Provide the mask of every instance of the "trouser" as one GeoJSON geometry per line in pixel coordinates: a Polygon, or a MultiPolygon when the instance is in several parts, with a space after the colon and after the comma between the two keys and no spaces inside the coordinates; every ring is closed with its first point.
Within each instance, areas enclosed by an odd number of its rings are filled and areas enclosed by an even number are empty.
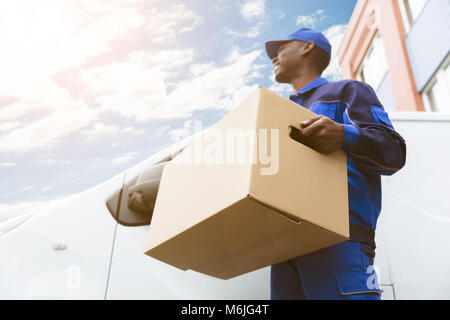
{"type": "Polygon", "coordinates": [[[374,248],[365,243],[353,241],[348,241],[293,259],[271,266],[271,299],[291,300],[295,299],[358,300],[379,300],[381,293],[375,271],[373,267],[374,248]]]}

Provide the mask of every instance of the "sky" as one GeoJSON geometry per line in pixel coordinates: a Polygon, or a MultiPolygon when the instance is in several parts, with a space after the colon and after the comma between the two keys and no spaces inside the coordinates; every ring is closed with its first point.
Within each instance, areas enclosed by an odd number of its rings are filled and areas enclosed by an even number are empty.
{"type": "Polygon", "coordinates": [[[330,82],[343,78],[335,55],[357,0],[192,0],[186,1],[148,0],[15,0],[0,3],[0,217],[36,208],[48,202],[86,190],[126,170],[192,132],[194,120],[202,121],[203,128],[214,124],[256,88],[262,85],[284,96],[292,94],[292,87],[275,83],[272,65],[265,52],[264,41],[284,38],[301,27],[308,27],[325,33],[334,47],[332,61],[324,75],[330,82]]]}

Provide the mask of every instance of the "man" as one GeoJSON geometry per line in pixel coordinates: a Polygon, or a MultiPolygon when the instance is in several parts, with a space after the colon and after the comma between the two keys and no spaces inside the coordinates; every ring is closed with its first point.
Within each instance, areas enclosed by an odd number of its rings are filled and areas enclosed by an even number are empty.
{"type": "MultiPolygon", "coordinates": [[[[266,50],[274,65],[275,78],[278,83],[291,83],[296,93],[289,98],[319,115],[299,124],[302,143],[324,154],[330,154],[341,149],[348,154],[348,180],[350,227],[350,240],[276,265],[271,267],[271,299],[378,299],[381,294],[373,267],[375,252],[374,232],[381,207],[381,186],[380,175],[392,175],[404,166],[406,155],[406,147],[403,138],[395,132],[387,114],[370,86],[362,82],[348,80],[330,83],[320,76],[329,64],[331,55],[331,46],[324,34],[303,28],[283,40],[271,41],[266,42],[266,50]]],[[[326,190],[322,198],[327,199],[326,190]]]]}

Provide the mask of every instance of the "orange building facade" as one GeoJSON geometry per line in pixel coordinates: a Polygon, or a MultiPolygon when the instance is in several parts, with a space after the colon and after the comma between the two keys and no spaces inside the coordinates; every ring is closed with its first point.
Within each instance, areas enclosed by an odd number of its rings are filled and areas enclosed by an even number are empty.
{"type": "MultiPolygon", "coordinates": [[[[377,93],[381,101],[387,110],[396,111],[446,111],[445,96],[450,94],[449,60],[450,38],[448,44],[432,44],[428,46],[427,41],[431,41],[426,37],[427,33],[432,33],[437,28],[450,35],[450,28],[446,21],[450,14],[450,0],[360,0],[357,3],[338,51],[339,62],[345,79],[356,79],[369,83],[377,93]],[[436,25],[432,18],[439,9],[441,15],[436,19],[442,19],[436,25]],[[423,60],[427,62],[424,68],[423,60]],[[436,49],[432,46],[441,46],[436,49]]],[[[446,36],[443,40],[448,41],[446,36]]]]}

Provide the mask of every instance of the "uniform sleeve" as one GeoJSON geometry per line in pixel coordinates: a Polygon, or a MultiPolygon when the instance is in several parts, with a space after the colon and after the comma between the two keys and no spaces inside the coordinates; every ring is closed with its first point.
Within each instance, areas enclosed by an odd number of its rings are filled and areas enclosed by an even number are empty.
{"type": "Polygon", "coordinates": [[[365,172],[374,174],[387,175],[392,175],[404,166],[406,158],[406,145],[404,140],[394,129],[387,114],[370,86],[364,83],[356,81],[352,81],[346,86],[345,93],[347,100],[347,107],[344,114],[344,122],[345,136],[342,148],[353,159],[355,166],[365,172]]]}

